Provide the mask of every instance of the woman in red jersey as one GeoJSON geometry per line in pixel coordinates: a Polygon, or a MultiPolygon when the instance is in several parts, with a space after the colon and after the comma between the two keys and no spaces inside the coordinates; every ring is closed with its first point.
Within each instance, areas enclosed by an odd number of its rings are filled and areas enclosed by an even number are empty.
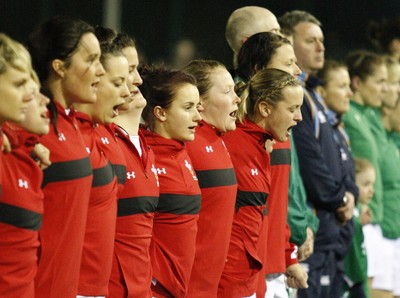
{"type": "Polygon", "coordinates": [[[208,60],[194,60],[182,69],[196,77],[203,110],[201,114],[203,119],[197,127],[194,142],[187,142],[187,149],[197,175],[202,194],[202,201],[198,224],[198,230],[196,242],[196,253],[189,286],[189,297],[216,297],[220,278],[226,261],[235,206],[235,201],[237,189],[236,177],[229,154],[222,139],[222,135],[229,131],[236,129],[236,113],[240,99],[234,91],[234,81],[224,65],[216,61],[208,60]]]}
{"type": "Polygon", "coordinates": [[[300,107],[302,103],[303,92],[298,80],[290,74],[276,69],[264,69],[255,74],[247,84],[241,95],[242,101],[239,107],[237,129],[225,135],[223,139],[226,144],[232,160],[238,181],[238,188],[233,225],[228,256],[219,286],[218,297],[248,297],[255,296],[258,274],[263,265],[258,254],[257,247],[266,207],[266,202],[271,186],[271,179],[270,156],[266,149],[266,142],[270,139],[285,141],[289,135],[290,128],[297,124],[301,119],[300,107]]]}
{"type": "MultiPolygon", "coordinates": [[[[114,246],[114,258],[111,276],[109,283],[109,297],[152,297],[151,287],[152,275],[152,269],[150,259],[150,245],[152,236],[154,213],[157,206],[159,194],[159,186],[155,163],[154,153],[147,144],[144,136],[139,130],[142,111],[146,105],[146,101],[138,88],[143,82],[137,70],[139,62],[135,42],[126,34],[120,33],[113,37],[113,42],[121,49],[128,61],[130,77],[129,84],[130,96],[125,104],[119,107],[119,116],[115,119],[113,125],[107,126],[107,131],[111,132],[125,160],[124,164],[125,172],[123,187],[118,194],[118,206],[115,241],[114,246]]],[[[120,168],[119,158],[114,147],[111,142],[102,142],[104,150],[114,167],[120,168]]]]}
{"type": "Polygon", "coordinates": [[[97,101],[92,104],[75,104],[77,111],[76,118],[91,160],[93,171],[93,180],[88,212],[79,281],[78,292],[78,297],[105,297],[108,293],[108,283],[110,278],[114,247],[115,231],[117,208],[117,180],[111,164],[104,152],[101,139],[98,131],[100,126],[112,123],[119,113],[118,109],[129,95],[129,91],[127,85],[129,73],[128,61],[121,51],[108,37],[108,30],[101,27],[96,27],[95,34],[100,43],[101,53],[100,61],[105,69],[105,74],[101,77],[97,87],[97,101]]]}
{"type": "Polygon", "coordinates": [[[160,196],[155,215],[153,229],[153,236],[150,253],[153,269],[153,284],[152,288],[154,297],[186,297],[190,276],[195,254],[195,246],[197,230],[197,222],[201,198],[198,180],[185,146],[185,141],[193,141],[196,128],[201,118],[198,110],[199,102],[199,93],[192,76],[184,72],[159,69],[148,69],[141,72],[144,81],[141,90],[148,103],[143,114],[148,130],[143,130],[147,142],[152,148],[155,154],[157,172],[160,184],[160,196]]]}
{"type": "MultiPolygon", "coordinates": [[[[299,287],[307,275],[298,263],[297,256],[297,246],[289,241],[291,233],[288,223],[288,203],[289,175],[291,170],[291,147],[293,147],[289,138],[276,142],[270,155],[271,171],[271,182],[272,188],[267,201],[268,216],[264,219],[258,245],[258,253],[264,265],[260,273],[257,291],[257,297],[264,297],[268,286],[267,298],[276,295],[286,295],[285,272],[288,277],[296,277],[288,279],[290,287],[299,287]],[[300,280],[299,284],[290,282],[300,280]]],[[[297,77],[302,72],[297,65],[294,50],[288,39],[270,32],[261,32],[249,37],[240,49],[238,56],[238,67],[237,72],[246,82],[258,71],[265,68],[276,68],[287,72],[297,77]]],[[[301,214],[305,214],[305,209],[296,209],[301,214]]]]}
{"type": "Polygon", "coordinates": [[[92,169],[90,159],[80,132],[76,123],[74,107],[74,103],[92,103],[96,101],[97,86],[100,76],[104,75],[104,70],[99,60],[101,53],[99,43],[91,26],[80,20],[63,17],[55,17],[38,26],[30,35],[27,44],[32,57],[33,64],[41,82],[43,91],[51,100],[49,107],[51,120],[50,133],[41,139],[41,143],[51,151],[50,158],[53,164],[44,171],[44,177],[42,186],[44,194],[44,205],[43,224],[39,234],[41,243],[39,254],[38,272],[35,281],[35,297],[76,297],[89,200],[92,182],[92,169]]]}
{"type": "MultiPolygon", "coordinates": [[[[31,158],[30,153],[38,140],[38,135],[48,134],[49,128],[49,121],[46,116],[49,99],[39,93],[38,80],[27,79],[27,87],[35,92],[35,98],[26,105],[26,118],[17,125],[10,122],[3,123],[2,130],[6,135],[13,150],[3,156],[2,170],[6,177],[2,187],[3,197],[0,204],[0,250],[0,269],[2,273],[0,277],[0,292],[2,297],[34,297],[34,279],[37,269],[37,250],[39,246],[38,231],[42,223],[43,205],[43,194],[41,187],[43,174],[37,163],[31,158]]],[[[20,53],[30,65],[30,57],[28,53],[22,46],[18,45],[20,53]]],[[[33,76],[37,79],[36,75],[32,72],[33,76]]]]}
{"type": "MultiPolygon", "coordinates": [[[[20,57],[21,53],[24,49],[15,41],[3,33],[0,33],[0,124],[6,121],[20,122],[25,119],[27,103],[34,97],[32,91],[29,87],[30,71],[31,67],[30,62],[28,63],[20,57]]],[[[1,198],[1,186],[2,178],[1,161],[3,152],[0,150],[0,200],[1,198]]],[[[3,147],[3,136],[0,131],[0,147],[3,147]]]]}

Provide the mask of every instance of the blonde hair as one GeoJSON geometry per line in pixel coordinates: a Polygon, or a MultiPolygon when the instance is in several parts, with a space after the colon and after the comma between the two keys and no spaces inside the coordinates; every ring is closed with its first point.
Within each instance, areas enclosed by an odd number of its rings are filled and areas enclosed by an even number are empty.
{"type": "Polygon", "coordinates": [[[21,71],[32,72],[32,64],[30,55],[26,48],[16,41],[12,39],[5,34],[0,32],[0,75],[8,71],[8,68],[11,67],[21,71]]]}
{"type": "Polygon", "coordinates": [[[247,84],[243,84],[243,82],[239,82],[235,91],[240,94],[241,102],[239,105],[239,109],[237,113],[237,117],[242,123],[245,117],[249,118],[249,120],[253,120],[258,106],[260,102],[266,102],[273,107],[282,100],[282,91],[285,87],[292,86],[290,87],[301,86],[300,82],[297,78],[286,72],[278,69],[263,69],[254,75],[247,84]]]}
{"type": "Polygon", "coordinates": [[[355,174],[359,174],[364,172],[369,169],[371,169],[375,171],[375,169],[372,163],[368,160],[367,159],[354,157],[355,169],[355,174]]]}

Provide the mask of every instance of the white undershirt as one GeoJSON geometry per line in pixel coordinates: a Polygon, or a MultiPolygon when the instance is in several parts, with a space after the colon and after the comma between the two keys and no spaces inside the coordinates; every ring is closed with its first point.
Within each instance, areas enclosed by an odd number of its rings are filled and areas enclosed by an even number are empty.
{"type": "Polygon", "coordinates": [[[138,135],[129,135],[130,140],[132,143],[136,148],[140,156],[142,156],[142,150],[140,144],[140,140],[138,135]]]}

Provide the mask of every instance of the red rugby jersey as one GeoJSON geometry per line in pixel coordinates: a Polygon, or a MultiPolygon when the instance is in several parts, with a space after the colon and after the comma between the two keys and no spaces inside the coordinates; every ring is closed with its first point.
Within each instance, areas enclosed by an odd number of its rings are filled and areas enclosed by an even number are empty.
{"type": "Polygon", "coordinates": [[[244,123],[238,123],[235,131],[225,134],[223,138],[231,157],[232,162],[234,166],[238,183],[238,191],[236,199],[235,214],[233,223],[230,243],[227,260],[220,282],[218,292],[218,297],[240,297],[249,296],[255,293],[257,284],[257,274],[261,269],[263,265],[258,253],[257,245],[259,240],[261,227],[262,227],[268,194],[270,193],[271,172],[270,165],[270,156],[265,149],[265,144],[266,140],[271,138],[267,132],[256,124],[245,119],[244,123]]]}
{"type": "Polygon", "coordinates": [[[265,278],[267,274],[285,273],[287,266],[297,263],[297,255],[295,250],[296,246],[289,242],[290,236],[290,229],[287,223],[288,209],[288,198],[289,178],[291,157],[290,146],[290,138],[285,143],[278,142],[277,141],[271,154],[271,191],[268,200],[268,216],[265,223],[266,227],[263,229],[263,233],[259,243],[259,253],[265,265],[259,275],[259,280],[257,290],[257,297],[264,297],[266,290],[265,278]],[[268,245],[268,243],[273,243],[273,245],[268,245]]]}
{"type": "Polygon", "coordinates": [[[79,274],[81,263],[82,251],[92,179],[92,171],[91,162],[75,119],[73,110],[67,111],[56,102],[58,112],[57,131],[50,124],[50,133],[41,138],[41,143],[50,150],[50,159],[52,163],[43,173],[44,177],[42,186],[44,194],[44,205],[43,224],[39,233],[41,244],[39,254],[38,272],[35,281],[35,297],[73,297],[77,294],[79,274]]]}
{"type": "MultiPolygon", "coordinates": [[[[114,134],[117,138],[118,145],[126,161],[126,176],[123,190],[119,193],[116,231],[114,247],[114,256],[112,272],[109,284],[109,297],[152,297],[151,286],[152,270],[149,250],[152,236],[154,213],[157,206],[159,194],[159,185],[157,173],[155,166],[155,160],[153,152],[147,144],[142,133],[138,132],[142,151],[141,157],[136,148],[129,139],[129,135],[122,129],[114,125],[114,134]]],[[[103,145],[111,150],[111,148],[108,143],[103,145]]]]}
{"type": "Polygon", "coordinates": [[[110,162],[105,155],[100,145],[100,141],[97,137],[96,131],[99,125],[93,123],[87,114],[77,112],[76,115],[77,122],[90,157],[93,171],[93,179],[89,202],[84,243],[83,247],[78,290],[77,294],[85,296],[104,296],[108,294],[108,284],[111,272],[115,233],[117,202],[117,180],[110,162]]]}
{"type": "Polygon", "coordinates": [[[145,137],[155,154],[157,172],[160,184],[160,197],[155,214],[150,254],[153,268],[153,276],[157,283],[152,288],[154,297],[160,297],[165,290],[174,297],[186,297],[190,275],[195,255],[195,249],[198,214],[200,210],[201,198],[201,192],[198,184],[198,180],[189,156],[183,143],[172,139],[167,139],[147,130],[142,130],[145,137]]]}
{"type": "Polygon", "coordinates": [[[215,128],[203,121],[201,121],[196,129],[195,138],[193,142],[186,142],[187,149],[198,178],[201,190],[202,200],[198,223],[198,229],[196,243],[196,252],[195,259],[190,279],[188,297],[217,297],[218,284],[225,264],[227,256],[234,213],[237,189],[236,177],[229,154],[220,134],[215,128]]]}
{"type": "Polygon", "coordinates": [[[3,183],[3,197],[0,203],[0,273],[0,292],[2,297],[34,297],[34,280],[37,270],[37,251],[39,246],[38,231],[42,223],[43,205],[43,194],[41,187],[43,176],[42,171],[29,154],[38,138],[11,124],[5,123],[2,127],[12,146],[12,152],[4,155],[1,168],[6,178],[3,183]]]}
{"type": "Polygon", "coordinates": [[[106,125],[99,125],[95,131],[97,140],[107,158],[111,163],[113,169],[117,177],[118,187],[118,196],[122,191],[126,181],[126,164],[127,162],[124,154],[121,148],[121,140],[117,136],[116,130],[117,126],[114,123],[106,125]]]}

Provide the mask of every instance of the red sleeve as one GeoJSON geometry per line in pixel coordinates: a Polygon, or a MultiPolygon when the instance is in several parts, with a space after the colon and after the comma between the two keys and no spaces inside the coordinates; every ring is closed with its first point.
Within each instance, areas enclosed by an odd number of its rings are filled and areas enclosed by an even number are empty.
{"type": "Polygon", "coordinates": [[[291,235],[290,228],[288,224],[286,224],[286,243],[285,247],[286,263],[286,268],[290,266],[290,265],[297,264],[298,262],[297,255],[298,257],[298,246],[293,243],[289,242],[290,236],[291,235]]]}

